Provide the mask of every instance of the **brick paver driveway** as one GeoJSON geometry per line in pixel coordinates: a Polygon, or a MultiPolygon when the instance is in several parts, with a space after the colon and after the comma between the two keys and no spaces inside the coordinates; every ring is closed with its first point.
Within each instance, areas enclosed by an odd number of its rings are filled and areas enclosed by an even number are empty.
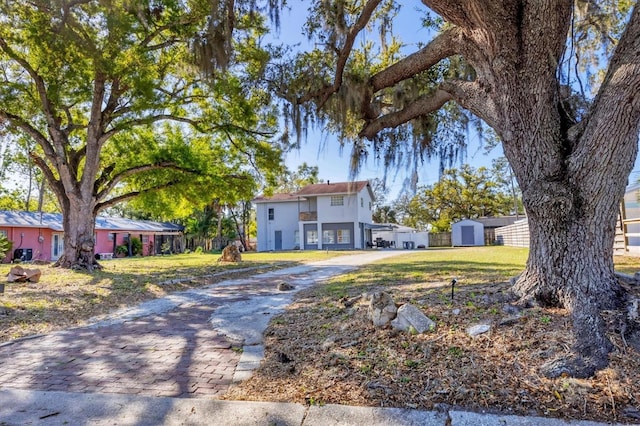
{"type": "MultiPolygon", "coordinates": [[[[224,305],[218,312],[234,312],[233,306],[255,306],[254,300],[283,296],[275,288],[274,281],[284,279],[296,285],[296,290],[371,261],[401,253],[397,251],[372,251],[361,254],[350,255],[308,265],[262,274],[246,279],[224,281],[203,289],[178,294],[151,303],[155,308],[117,315],[109,321],[92,325],[6,343],[0,347],[0,357],[3,361],[0,371],[0,388],[60,391],[135,394],[153,396],[196,397],[219,397],[227,391],[239,361],[242,342],[232,340],[214,327],[211,323],[224,323],[225,318],[216,318],[216,309],[224,305]]],[[[233,318],[227,321],[235,327],[242,327],[243,323],[233,318]]],[[[274,312],[257,312],[260,317],[267,317],[274,312]]],[[[244,325],[251,327],[256,321],[248,319],[244,325]]]]}

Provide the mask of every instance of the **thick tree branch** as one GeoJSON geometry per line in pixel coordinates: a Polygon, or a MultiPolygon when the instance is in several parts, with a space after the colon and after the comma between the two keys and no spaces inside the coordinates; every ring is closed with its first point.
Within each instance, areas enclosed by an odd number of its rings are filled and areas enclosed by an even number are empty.
{"type": "MultiPolygon", "coordinates": [[[[127,200],[131,199],[140,195],[157,191],[168,188],[174,186],[183,182],[184,181],[178,180],[173,180],[164,184],[145,189],[138,191],[134,191],[114,197],[110,199],[103,202],[97,204],[94,210],[97,215],[101,210],[110,207],[127,200]]],[[[225,175],[222,179],[246,179],[246,176],[240,175],[225,175]]]]}
{"type": "Polygon", "coordinates": [[[110,181],[105,183],[103,188],[98,192],[96,196],[98,200],[102,199],[115,188],[117,184],[121,182],[125,178],[135,174],[151,170],[168,169],[191,173],[198,173],[198,170],[189,169],[179,166],[172,162],[158,162],[160,163],[136,166],[122,171],[113,176],[110,181]]]}
{"type": "Polygon", "coordinates": [[[316,98],[319,107],[322,107],[332,95],[338,91],[342,84],[344,69],[353,49],[353,46],[358,35],[367,25],[373,13],[382,0],[368,0],[356,22],[351,28],[346,36],[344,46],[337,51],[338,56],[336,66],[336,71],[333,84],[325,86],[319,90],[304,95],[296,100],[296,104],[301,104],[316,98]]]}
{"type": "Polygon", "coordinates": [[[22,130],[35,140],[43,149],[46,156],[52,159],[55,158],[55,152],[53,146],[49,142],[47,138],[35,128],[21,117],[0,109],[0,116],[11,123],[14,126],[22,130]]]}
{"type": "Polygon", "coordinates": [[[381,116],[367,123],[360,132],[359,136],[364,138],[373,139],[377,133],[386,128],[393,128],[405,123],[415,118],[426,115],[439,109],[448,101],[453,99],[450,93],[443,90],[437,90],[433,94],[420,97],[402,110],[381,116]]]}
{"type": "Polygon", "coordinates": [[[583,134],[579,139],[570,160],[571,168],[578,178],[589,182],[599,178],[600,173],[595,172],[608,163],[617,163],[621,171],[631,167],[637,151],[638,135],[640,131],[640,94],[637,89],[640,85],[640,13],[640,6],[636,4],[631,14],[630,19],[611,60],[607,73],[593,104],[583,134]],[[615,137],[616,143],[602,143],[615,137]],[[618,129],[613,135],[610,129],[618,129]]]}
{"type": "Polygon", "coordinates": [[[138,191],[134,191],[114,197],[110,199],[103,202],[97,203],[94,211],[96,215],[102,210],[138,196],[142,194],[148,193],[168,188],[177,184],[181,182],[180,180],[173,180],[161,185],[156,186],[138,191]]]}
{"type": "Polygon", "coordinates": [[[461,30],[455,27],[447,30],[442,33],[422,49],[404,58],[392,65],[372,76],[370,80],[370,85],[374,93],[384,88],[390,87],[395,84],[428,69],[443,59],[453,55],[459,53],[459,45],[462,35],[461,30]]]}
{"type": "Polygon", "coordinates": [[[475,82],[456,80],[451,80],[443,83],[441,87],[450,94],[455,101],[463,107],[482,119],[499,134],[504,127],[502,123],[501,115],[493,101],[493,98],[488,95],[479,82],[475,82]]]}
{"type": "Polygon", "coordinates": [[[30,151],[29,156],[36,166],[40,168],[45,178],[45,181],[49,183],[56,194],[60,193],[64,193],[64,188],[60,181],[56,177],[52,170],[49,167],[47,163],[43,158],[30,151]]]}

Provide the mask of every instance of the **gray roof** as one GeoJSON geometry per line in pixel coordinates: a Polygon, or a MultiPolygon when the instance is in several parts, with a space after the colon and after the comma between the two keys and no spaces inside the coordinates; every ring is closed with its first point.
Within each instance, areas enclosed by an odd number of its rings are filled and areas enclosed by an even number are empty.
{"type": "Polygon", "coordinates": [[[485,228],[495,228],[509,225],[513,224],[517,220],[525,218],[524,216],[519,216],[518,218],[517,219],[515,215],[511,216],[487,217],[474,218],[470,220],[483,224],[485,228]]]}
{"type": "Polygon", "coordinates": [[[360,192],[363,188],[368,188],[372,199],[375,198],[368,180],[367,181],[338,182],[332,183],[328,181],[326,183],[310,184],[293,193],[276,193],[270,196],[261,195],[253,199],[253,203],[278,202],[299,201],[304,200],[306,196],[335,195],[352,194],[360,192]]]}
{"type": "MultiPolygon", "coordinates": [[[[176,224],[165,222],[158,222],[101,216],[96,217],[96,230],[127,231],[164,234],[175,233],[181,232],[184,228],[176,224]]],[[[0,211],[0,227],[47,228],[57,231],[63,232],[62,219],[62,215],[58,213],[49,213],[14,211],[0,211]]]]}

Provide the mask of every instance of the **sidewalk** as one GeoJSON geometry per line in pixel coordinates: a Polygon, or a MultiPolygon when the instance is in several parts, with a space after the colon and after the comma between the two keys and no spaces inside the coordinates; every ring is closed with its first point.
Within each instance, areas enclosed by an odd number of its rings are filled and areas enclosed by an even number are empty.
{"type": "Polygon", "coordinates": [[[0,389],[0,425],[129,425],[142,426],[165,425],[189,425],[280,426],[325,426],[329,425],[362,426],[414,425],[419,426],[557,426],[601,426],[601,423],[587,422],[574,422],[536,417],[524,417],[481,414],[454,410],[439,412],[391,408],[359,407],[332,405],[307,407],[299,404],[283,403],[228,401],[194,398],[174,398],[113,394],[102,394],[32,391],[0,389]]]}
{"type": "Polygon", "coordinates": [[[547,419],[467,413],[453,410],[440,412],[364,407],[326,406],[322,407],[283,403],[266,403],[214,400],[225,394],[232,383],[248,379],[263,357],[262,334],[270,319],[290,303],[295,292],[366,263],[392,256],[401,255],[403,251],[372,251],[261,274],[249,278],[228,280],[203,288],[177,293],[120,311],[90,325],[6,343],[0,346],[0,425],[45,424],[149,425],[166,424],[263,425],[279,424],[288,425],[389,425],[567,425],[596,426],[593,422],[567,422],[547,419]],[[295,285],[294,291],[280,292],[275,287],[282,281],[295,285]]]}

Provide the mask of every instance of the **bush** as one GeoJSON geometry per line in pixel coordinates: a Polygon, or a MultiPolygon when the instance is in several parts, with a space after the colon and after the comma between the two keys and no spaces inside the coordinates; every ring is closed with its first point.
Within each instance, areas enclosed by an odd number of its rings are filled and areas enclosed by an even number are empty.
{"type": "MultiPolygon", "coordinates": [[[[142,254],[143,246],[141,240],[138,238],[131,238],[131,247],[132,255],[134,256],[142,254]]],[[[128,243],[126,243],[116,247],[116,254],[121,254],[128,255],[129,252],[128,243]]]]}
{"type": "Polygon", "coordinates": [[[203,253],[203,249],[202,246],[199,246],[193,251],[197,254],[201,254],[203,253]]]}
{"type": "Polygon", "coordinates": [[[134,256],[138,255],[142,255],[143,248],[142,241],[138,238],[131,238],[132,253],[134,256]]]}
{"type": "Polygon", "coordinates": [[[11,251],[13,243],[10,241],[8,239],[4,234],[0,233],[0,260],[2,259],[11,251]]]}

